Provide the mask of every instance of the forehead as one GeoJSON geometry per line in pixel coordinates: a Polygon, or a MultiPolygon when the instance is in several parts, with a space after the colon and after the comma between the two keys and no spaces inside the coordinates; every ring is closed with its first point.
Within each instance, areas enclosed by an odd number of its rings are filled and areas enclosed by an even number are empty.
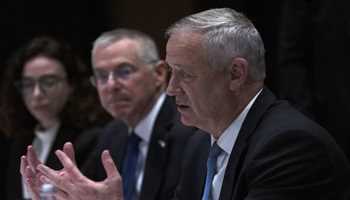
{"type": "Polygon", "coordinates": [[[178,67],[180,68],[186,66],[188,67],[193,66],[198,66],[198,65],[202,66],[199,70],[203,69],[203,66],[208,66],[206,52],[201,43],[203,35],[193,32],[181,32],[171,35],[167,43],[166,52],[166,62],[172,67],[178,67]]]}
{"type": "Polygon", "coordinates": [[[137,65],[139,61],[138,57],[139,45],[136,41],[129,39],[122,39],[122,40],[115,42],[104,47],[105,46],[99,47],[97,47],[93,55],[93,60],[95,69],[96,68],[114,68],[118,66],[119,64],[124,63],[128,63],[132,64],[137,65]]]}
{"type": "Polygon", "coordinates": [[[30,76],[37,77],[42,75],[53,74],[64,75],[66,74],[65,70],[63,66],[58,60],[42,56],[38,56],[31,59],[27,61],[24,65],[23,72],[22,71],[23,76],[30,76]]]}

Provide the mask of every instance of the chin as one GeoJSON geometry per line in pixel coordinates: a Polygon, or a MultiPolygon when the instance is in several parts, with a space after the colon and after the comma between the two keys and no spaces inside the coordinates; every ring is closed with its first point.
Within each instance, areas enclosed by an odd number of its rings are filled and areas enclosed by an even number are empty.
{"type": "Polygon", "coordinates": [[[191,118],[185,117],[181,115],[181,119],[180,119],[182,124],[184,124],[186,126],[192,126],[193,127],[194,126],[195,128],[195,124],[192,119],[191,121],[191,118]]]}

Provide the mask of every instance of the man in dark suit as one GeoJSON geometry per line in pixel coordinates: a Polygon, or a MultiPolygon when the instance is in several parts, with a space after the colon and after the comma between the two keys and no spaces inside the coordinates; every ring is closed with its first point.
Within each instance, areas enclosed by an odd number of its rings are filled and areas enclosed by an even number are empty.
{"type": "Polygon", "coordinates": [[[159,59],[158,51],[155,42],[147,35],[139,31],[126,29],[117,29],[102,34],[95,42],[92,52],[92,58],[94,75],[91,79],[92,83],[96,86],[102,105],[115,119],[102,131],[97,148],[83,167],[82,172],[88,177],[95,181],[103,181],[107,176],[100,160],[101,153],[106,150],[110,150],[113,160],[122,174],[123,180],[125,200],[159,200],[171,198],[179,181],[184,147],[195,129],[183,126],[179,120],[175,105],[174,98],[166,97],[165,90],[168,72],[165,63],[159,59]]]}
{"type": "MultiPolygon", "coordinates": [[[[189,137],[195,129],[192,128],[184,127],[178,119],[177,113],[173,99],[169,98],[166,98],[156,119],[148,146],[149,146],[145,165],[144,167],[142,187],[140,189],[139,199],[149,200],[156,199],[170,199],[174,194],[175,188],[178,183],[180,175],[180,169],[184,151],[184,147],[187,142],[189,137]]],[[[122,167],[125,159],[128,136],[128,128],[126,124],[120,121],[114,121],[107,126],[102,132],[99,143],[96,150],[83,168],[82,172],[88,177],[98,181],[105,179],[106,175],[105,171],[100,161],[100,156],[103,151],[107,149],[111,152],[111,155],[119,170],[122,171],[122,167]]]]}
{"type": "MultiPolygon", "coordinates": [[[[167,90],[168,94],[176,97],[176,105],[181,115],[180,119],[184,124],[197,127],[206,132],[201,135],[195,135],[189,141],[188,149],[185,154],[183,177],[180,183],[176,198],[182,200],[233,200],[258,200],[267,199],[271,200],[300,199],[348,199],[350,171],[350,166],[344,155],[325,130],[298,112],[285,102],[277,101],[272,93],[264,85],[265,74],[264,47],[260,36],[254,26],[244,15],[228,8],[208,10],[183,18],[167,30],[168,39],[166,53],[166,61],[171,70],[171,76],[167,90]]],[[[38,166],[39,171],[48,179],[70,196],[83,195],[68,187],[82,182],[85,186],[78,188],[85,192],[94,191],[94,198],[123,200],[121,188],[121,177],[112,163],[108,152],[104,152],[102,159],[109,178],[99,185],[87,181],[79,174],[69,158],[64,152],[60,151],[58,155],[66,169],[57,173],[42,165],[38,166]],[[74,176],[73,180],[66,175],[74,176]],[[102,191],[101,184],[106,189],[102,191]]],[[[25,176],[30,178],[31,173],[27,172],[25,176]]]]}
{"type": "Polygon", "coordinates": [[[268,199],[272,200],[303,199],[349,199],[350,167],[343,153],[324,129],[295,110],[288,103],[276,100],[274,96],[264,85],[265,73],[264,46],[259,34],[252,23],[243,15],[231,9],[213,9],[183,18],[168,29],[168,37],[166,60],[171,69],[172,74],[167,91],[169,95],[176,97],[176,102],[181,115],[181,121],[187,125],[195,126],[210,133],[210,138],[204,134],[197,136],[190,141],[190,145],[186,153],[183,176],[177,194],[177,199],[184,200],[202,199],[223,200],[257,200],[268,199]],[[203,151],[207,145],[210,151],[203,151]]]}

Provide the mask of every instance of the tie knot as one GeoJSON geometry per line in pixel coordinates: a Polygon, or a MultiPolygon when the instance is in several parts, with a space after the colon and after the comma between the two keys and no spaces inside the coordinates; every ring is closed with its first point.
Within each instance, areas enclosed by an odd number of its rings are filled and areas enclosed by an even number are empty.
{"type": "Polygon", "coordinates": [[[138,144],[141,140],[141,138],[134,132],[132,132],[129,136],[128,141],[132,144],[138,144]]]}
{"type": "Polygon", "coordinates": [[[213,158],[217,158],[220,154],[222,151],[222,149],[218,146],[216,142],[214,142],[214,143],[210,149],[209,157],[213,158]]]}

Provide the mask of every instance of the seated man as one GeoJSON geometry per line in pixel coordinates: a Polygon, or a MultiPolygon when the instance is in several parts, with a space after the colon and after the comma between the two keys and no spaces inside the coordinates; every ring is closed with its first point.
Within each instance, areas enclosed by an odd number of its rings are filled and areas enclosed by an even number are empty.
{"type": "Polygon", "coordinates": [[[164,91],[166,86],[167,70],[164,62],[159,59],[157,48],[153,40],[145,34],[134,30],[118,29],[102,34],[95,42],[92,52],[93,72],[92,83],[96,86],[103,107],[116,119],[108,125],[102,133],[96,150],[82,169],[83,173],[91,179],[99,181],[105,179],[106,175],[100,160],[101,153],[105,150],[109,150],[114,161],[122,172],[125,200],[157,200],[168,199],[172,196],[179,181],[181,164],[184,148],[188,139],[196,129],[183,126],[179,120],[176,109],[174,99],[167,97],[164,91]]]}
{"type": "MultiPolygon", "coordinates": [[[[288,200],[349,200],[350,166],[344,154],[324,129],[297,111],[285,101],[280,101],[264,86],[265,72],[264,45],[258,32],[250,21],[242,14],[228,8],[203,11],[182,19],[168,29],[168,39],[166,53],[166,61],[171,70],[171,76],[167,91],[169,95],[176,97],[176,103],[181,115],[181,120],[184,124],[197,127],[210,134],[211,142],[206,133],[196,135],[190,140],[184,163],[183,177],[178,188],[176,198],[182,200],[288,200]],[[210,152],[204,150],[210,147],[210,152]]],[[[103,152],[102,161],[109,176],[102,182],[93,182],[82,175],[72,161],[69,151],[58,151],[57,155],[65,167],[57,172],[43,165],[27,165],[23,162],[22,174],[29,179],[27,183],[35,190],[34,182],[39,173],[33,173],[32,167],[40,171],[42,179],[54,184],[59,190],[59,195],[68,199],[109,199],[119,200],[123,199],[121,178],[108,152],[103,152]],[[91,198],[84,194],[92,194],[91,198]]],[[[29,160],[33,157],[29,151],[29,160]]]]}

